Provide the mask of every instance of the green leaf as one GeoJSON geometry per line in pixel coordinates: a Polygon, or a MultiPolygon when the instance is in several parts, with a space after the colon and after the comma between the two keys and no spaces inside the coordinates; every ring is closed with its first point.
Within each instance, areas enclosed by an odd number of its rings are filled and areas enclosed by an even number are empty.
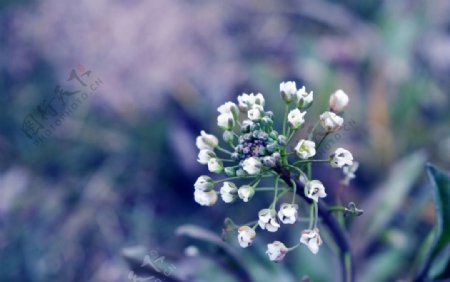
{"type": "Polygon", "coordinates": [[[439,279],[449,278],[450,274],[450,258],[447,253],[450,248],[450,177],[441,170],[428,163],[427,168],[428,174],[433,187],[436,217],[436,225],[433,231],[434,237],[433,242],[430,247],[426,256],[421,270],[416,278],[417,281],[424,280],[424,278],[440,280],[439,279]]]}

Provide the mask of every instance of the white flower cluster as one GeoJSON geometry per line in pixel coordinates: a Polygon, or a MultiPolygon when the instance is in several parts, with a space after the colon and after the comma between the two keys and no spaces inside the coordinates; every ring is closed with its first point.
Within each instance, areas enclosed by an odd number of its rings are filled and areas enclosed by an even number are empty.
{"type": "MultiPolygon", "coordinates": [[[[313,104],[313,91],[307,92],[305,86],[298,89],[293,81],[280,83],[280,94],[286,105],[286,112],[282,133],[273,128],[273,113],[265,110],[265,100],[262,94],[245,93],[237,97],[237,103],[227,102],[218,108],[217,126],[223,130],[223,139],[232,149],[221,148],[218,138],[202,130],[195,143],[199,150],[197,162],[206,166],[211,173],[225,173],[229,178],[216,180],[204,175],[199,177],[194,185],[194,200],[202,206],[211,206],[215,204],[219,195],[224,203],[231,204],[239,198],[244,202],[249,202],[258,191],[272,191],[275,198],[269,207],[260,210],[253,226],[245,225],[236,228],[239,245],[243,248],[251,246],[255,239],[257,228],[271,232],[277,232],[282,224],[288,225],[297,224],[299,217],[299,207],[296,201],[297,185],[304,185],[304,193],[300,194],[310,205],[310,227],[301,232],[299,243],[295,247],[289,248],[279,241],[275,241],[267,245],[267,254],[270,260],[278,262],[282,260],[288,252],[303,244],[314,254],[318,252],[322,241],[317,227],[318,219],[318,201],[328,195],[321,181],[311,179],[311,172],[305,173],[304,165],[310,166],[312,162],[326,162],[336,168],[342,168],[346,176],[345,184],[353,178],[359,163],[353,161],[353,156],[347,149],[339,148],[326,160],[313,160],[320,144],[308,139],[298,139],[292,151],[289,145],[295,134],[305,123],[306,110],[313,104]],[[275,177],[275,187],[257,188],[263,177],[275,177]],[[292,201],[278,204],[285,192],[292,192],[292,201]],[[239,186],[231,180],[249,180],[250,182],[239,186]],[[232,163],[227,167],[223,163],[232,163]],[[298,160],[291,160],[294,155],[298,160]],[[296,164],[303,164],[298,168],[296,164]]],[[[339,130],[343,125],[343,119],[340,115],[349,103],[349,98],[341,89],[331,95],[329,102],[329,110],[322,113],[318,122],[328,134],[339,130]]]]}

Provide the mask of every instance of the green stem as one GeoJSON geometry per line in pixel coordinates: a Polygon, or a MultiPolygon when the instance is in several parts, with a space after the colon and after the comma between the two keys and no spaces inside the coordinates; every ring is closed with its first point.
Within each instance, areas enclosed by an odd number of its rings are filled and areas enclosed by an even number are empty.
{"type": "Polygon", "coordinates": [[[232,152],[219,146],[218,146],[215,148],[222,152],[230,155],[232,154],[232,152]]]}
{"type": "Polygon", "coordinates": [[[275,187],[274,198],[272,203],[270,207],[270,208],[274,208],[275,205],[278,199],[277,197],[278,195],[278,184],[280,176],[277,176],[275,182],[275,187]]]}
{"type": "Polygon", "coordinates": [[[286,125],[288,112],[289,108],[288,103],[287,105],[286,103],[285,108],[283,123],[283,132],[282,130],[283,135],[285,135],[286,125]]]}
{"type": "Polygon", "coordinates": [[[314,203],[312,203],[310,204],[309,213],[310,217],[308,218],[310,219],[309,224],[309,229],[312,229],[313,228],[314,220],[314,203]]]}
{"type": "Polygon", "coordinates": [[[306,163],[329,163],[330,161],[329,159],[323,160],[307,159],[309,160],[302,160],[294,162],[292,165],[294,165],[306,163]]]}
{"type": "Polygon", "coordinates": [[[292,204],[296,203],[295,202],[296,194],[297,187],[295,181],[291,181],[291,182],[293,186],[293,193],[292,204]]]}

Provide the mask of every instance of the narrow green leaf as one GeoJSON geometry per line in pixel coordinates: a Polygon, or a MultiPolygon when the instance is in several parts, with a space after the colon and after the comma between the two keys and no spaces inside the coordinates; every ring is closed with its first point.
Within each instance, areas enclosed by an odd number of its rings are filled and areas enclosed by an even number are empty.
{"type": "Polygon", "coordinates": [[[436,224],[434,230],[433,229],[434,238],[424,262],[421,270],[416,278],[417,282],[426,278],[437,279],[441,279],[448,278],[450,266],[450,257],[444,253],[448,250],[450,245],[450,177],[441,170],[428,163],[427,168],[428,174],[433,187],[436,217],[436,224]]]}

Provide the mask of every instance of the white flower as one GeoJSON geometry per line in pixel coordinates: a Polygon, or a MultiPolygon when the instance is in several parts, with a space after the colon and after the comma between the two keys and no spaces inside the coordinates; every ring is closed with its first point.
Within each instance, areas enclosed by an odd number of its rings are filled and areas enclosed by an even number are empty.
{"type": "Polygon", "coordinates": [[[295,150],[299,158],[303,159],[307,159],[313,157],[316,153],[315,147],[315,143],[313,141],[301,139],[298,143],[295,148],[295,150]]]}
{"type": "Polygon", "coordinates": [[[318,202],[319,197],[322,198],[326,197],[327,195],[325,191],[325,188],[322,183],[318,180],[310,180],[306,185],[306,196],[316,202],[318,202]]]}
{"type": "Polygon", "coordinates": [[[259,159],[254,157],[250,157],[250,158],[245,159],[242,164],[243,169],[250,175],[254,175],[259,173],[261,169],[262,165],[260,160],[259,159]]]}
{"type": "Polygon", "coordinates": [[[280,85],[280,92],[281,96],[286,103],[290,103],[295,96],[297,91],[296,84],[294,81],[288,81],[286,82],[282,82],[280,85]]]}
{"type": "Polygon", "coordinates": [[[199,151],[198,157],[197,161],[201,164],[207,164],[210,159],[216,157],[216,154],[212,151],[208,149],[203,149],[199,151]]]}
{"type": "Polygon", "coordinates": [[[284,203],[283,204],[282,203],[278,212],[278,217],[282,223],[287,224],[293,224],[297,221],[298,215],[298,205],[294,204],[284,203]]]}
{"type": "Polygon", "coordinates": [[[270,232],[276,232],[280,226],[280,225],[277,221],[276,214],[275,210],[271,209],[264,209],[259,211],[258,216],[259,218],[258,223],[261,229],[265,229],[270,232]]]}
{"type": "Polygon", "coordinates": [[[237,97],[238,102],[239,106],[240,109],[245,112],[252,108],[255,104],[264,107],[265,102],[264,98],[261,93],[259,93],[255,95],[253,93],[249,94],[243,93],[243,94],[237,97]]]}
{"type": "Polygon", "coordinates": [[[312,104],[313,100],[313,91],[309,92],[309,93],[305,91],[305,86],[304,86],[296,92],[297,101],[299,109],[300,108],[306,108],[308,107],[312,104]]]}
{"type": "Polygon", "coordinates": [[[239,198],[243,200],[244,202],[248,202],[253,196],[255,192],[255,190],[253,186],[247,185],[242,185],[238,190],[238,194],[239,198]]]}
{"type": "Polygon", "coordinates": [[[263,109],[262,107],[258,105],[254,105],[248,112],[248,118],[253,121],[256,121],[261,119],[263,115],[263,109]]]}
{"type": "Polygon", "coordinates": [[[216,158],[210,158],[208,162],[208,170],[211,172],[217,173],[221,173],[223,170],[223,165],[221,161],[216,158]]]}
{"type": "Polygon", "coordinates": [[[224,113],[219,115],[217,118],[217,125],[224,130],[228,130],[232,129],[235,125],[235,120],[233,114],[230,112],[226,113],[224,113]]]}
{"type": "Polygon", "coordinates": [[[344,180],[342,181],[344,185],[349,185],[350,180],[354,178],[355,178],[355,173],[357,170],[359,166],[359,163],[355,161],[352,165],[343,167],[343,172],[345,176],[344,180]]]}
{"type": "Polygon", "coordinates": [[[213,149],[218,146],[218,139],[214,135],[208,134],[204,131],[202,129],[201,134],[201,135],[197,137],[196,141],[196,145],[199,150],[207,149],[211,150],[215,150],[213,149]]]}
{"type": "Polygon", "coordinates": [[[220,192],[222,200],[226,203],[230,203],[234,201],[237,198],[238,190],[235,184],[231,182],[225,181],[223,184],[223,185],[220,190],[220,192]]]}
{"type": "Polygon", "coordinates": [[[256,236],[256,233],[253,229],[248,226],[240,226],[238,230],[238,240],[239,244],[242,248],[246,248],[252,245],[253,242],[256,236]]]}
{"type": "Polygon", "coordinates": [[[337,130],[341,128],[343,124],[343,118],[339,116],[332,112],[326,111],[320,117],[320,123],[323,128],[328,132],[332,132],[337,130]]]}
{"type": "Polygon", "coordinates": [[[203,175],[199,177],[198,178],[194,184],[194,188],[197,190],[204,191],[206,192],[212,190],[214,186],[214,182],[211,178],[211,177],[204,175],[203,175]]]}
{"type": "Polygon", "coordinates": [[[238,106],[235,103],[231,102],[226,102],[217,109],[220,114],[224,114],[229,113],[234,114],[232,115],[236,118],[238,116],[239,112],[238,106]]]}
{"type": "Polygon", "coordinates": [[[348,96],[343,90],[339,89],[330,96],[329,102],[329,106],[332,111],[337,112],[341,112],[345,109],[349,102],[349,98],[348,96]]]}
{"type": "Polygon", "coordinates": [[[332,167],[337,168],[341,168],[346,165],[351,166],[353,163],[353,157],[350,151],[347,150],[342,148],[339,148],[335,150],[335,152],[330,156],[331,160],[330,163],[332,167]]]}
{"type": "Polygon", "coordinates": [[[292,127],[296,129],[300,127],[305,122],[304,117],[306,113],[306,111],[302,113],[299,109],[293,109],[295,110],[291,110],[288,115],[288,121],[292,127]]]}
{"type": "Polygon", "coordinates": [[[309,229],[302,231],[300,241],[300,243],[305,244],[312,253],[316,255],[319,250],[319,247],[322,243],[322,241],[319,234],[319,230],[320,229],[317,228],[313,229],[309,229]]]}
{"type": "Polygon", "coordinates": [[[267,249],[266,254],[270,257],[268,258],[272,261],[278,262],[282,260],[288,252],[289,250],[282,242],[278,241],[274,241],[273,243],[267,245],[267,249]]]}
{"type": "Polygon", "coordinates": [[[203,206],[211,206],[215,204],[217,200],[218,196],[217,197],[217,192],[213,190],[208,192],[203,191],[196,189],[195,188],[194,194],[194,198],[197,203],[203,206]]]}

